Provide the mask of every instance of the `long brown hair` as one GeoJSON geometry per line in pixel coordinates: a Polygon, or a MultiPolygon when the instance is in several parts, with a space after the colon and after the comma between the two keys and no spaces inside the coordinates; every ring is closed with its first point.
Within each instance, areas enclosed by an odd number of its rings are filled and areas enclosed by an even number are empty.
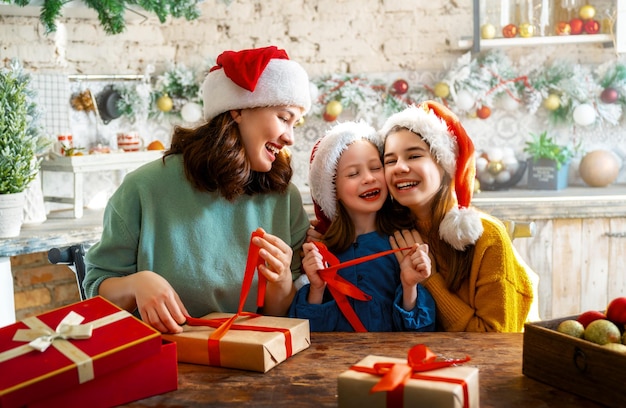
{"type": "Polygon", "coordinates": [[[195,128],[175,127],[170,148],[165,152],[164,157],[175,154],[183,154],[185,176],[200,191],[213,192],[217,191],[227,200],[232,201],[244,194],[251,195],[275,192],[284,193],[287,189],[293,173],[290,163],[290,156],[284,150],[278,155],[269,172],[258,172],[251,170],[250,163],[241,140],[239,128],[228,111],[215,117],[207,123],[195,128]]]}
{"type": "MultiPolygon", "coordinates": [[[[457,203],[454,194],[454,182],[449,174],[444,172],[440,187],[433,199],[433,207],[431,213],[431,220],[418,220],[408,207],[405,207],[394,201],[392,209],[393,218],[396,223],[396,229],[406,229],[406,219],[411,220],[412,225],[408,228],[415,228],[420,234],[423,240],[429,245],[429,249],[436,259],[437,265],[437,270],[441,272],[446,282],[448,289],[453,292],[457,291],[470,274],[475,249],[475,245],[470,245],[463,251],[458,251],[440,237],[439,232],[440,225],[446,214],[457,203]]],[[[385,137],[402,129],[407,129],[421,138],[420,134],[401,126],[394,126],[385,137]]]]}

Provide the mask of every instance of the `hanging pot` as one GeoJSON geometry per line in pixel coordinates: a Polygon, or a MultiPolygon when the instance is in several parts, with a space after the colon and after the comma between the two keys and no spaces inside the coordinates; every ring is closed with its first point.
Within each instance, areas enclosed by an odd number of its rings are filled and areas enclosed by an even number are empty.
{"type": "Polygon", "coordinates": [[[120,93],[111,85],[107,85],[98,95],[96,99],[99,115],[102,120],[104,124],[108,124],[111,120],[119,118],[121,115],[121,113],[117,107],[117,104],[121,97],[120,93]]]}

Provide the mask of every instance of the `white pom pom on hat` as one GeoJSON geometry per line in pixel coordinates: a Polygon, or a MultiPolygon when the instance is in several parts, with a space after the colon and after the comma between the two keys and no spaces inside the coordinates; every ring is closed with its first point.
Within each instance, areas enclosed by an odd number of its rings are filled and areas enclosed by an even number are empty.
{"type": "Polygon", "coordinates": [[[434,101],[426,101],[416,106],[412,105],[388,118],[379,133],[383,147],[388,133],[395,127],[405,128],[419,135],[429,144],[431,153],[435,159],[451,177],[454,181],[454,188],[458,206],[450,210],[444,217],[439,228],[440,237],[456,249],[462,251],[469,245],[475,244],[483,232],[483,228],[480,214],[470,206],[474,188],[475,174],[474,149],[473,143],[455,114],[443,105],[434,101]]]}
{"type": "Polygon", "coordinates": [[[362,121],[351,121],[338,124],[333,127],[321,138],[314,145],[311,155],[309,178],[309,182],[311,197],[314,203],[315,210],[319,221],[328,224],[336,217],[336,207],[337,203],[335,181],[338,162],[343,152],[353,143],[360,140],[365,140],[369,141],[380,150],[381,146],[381,140],[373,127],[362,121]],[[323,214],[318,214],[320,209],[323,214]]]}
{"type": "Polygon", "coordinates": [[[219,55],[216,61],[217,65],[212,68],[205,78],[201,89],[204,107],[203,111],[205,120],[209,121],[216,116],[229,110],[273,106],[298,106],[302,108],[305,114],[311,108],[310,83],[308,75],[301,65],[289,59],[285,51],[274,46],[236,51],[226,51],[219,55]]]}

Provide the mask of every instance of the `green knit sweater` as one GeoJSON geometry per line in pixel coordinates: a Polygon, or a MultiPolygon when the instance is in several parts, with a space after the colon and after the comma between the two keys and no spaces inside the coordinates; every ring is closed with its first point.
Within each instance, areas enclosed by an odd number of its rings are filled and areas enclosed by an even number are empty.
{"type": "MultiPolygon", "coordinates": [[[[233,202],[227,201],[217,193],[199,192],[185,177],[181,155],[167,156],[164,165],[161,159],[147,164],[128,174],[108,203],[104,213],[103,233],[100,242],[91,247],[86,254],[86,275],[84,286],[88,297],[97,296],[101,282],[110,277],[123,276],[144,270],[151,270],[162,276],[171,284],[192,317],[200,317],[211,312],[237,312],[251,232],[260,227],[284,240],[293,250],[292,272],[295,280],[300,274],[300,250],[310,224],[298,190],[293,183],[285,194],[275,193],[240,197],[233,202]]],[[[246,305],[246,311],[256,311],[256,275],[246,305]]]]}
{"type": "Polygon", "coordinates": [[[449,331],[488,332],[522,332],[533,300],[533,288],[529,274],[532,273],[514,248],[502,223],[496,219],[486,214],[482,214],[483,234],[475,244],[475,252],[469,277],[456,292],[449,292],[442,274],[447,271],[437,271],[424,284],[435,300],[437,311],[437,320],[441,330],[449,331]]]}

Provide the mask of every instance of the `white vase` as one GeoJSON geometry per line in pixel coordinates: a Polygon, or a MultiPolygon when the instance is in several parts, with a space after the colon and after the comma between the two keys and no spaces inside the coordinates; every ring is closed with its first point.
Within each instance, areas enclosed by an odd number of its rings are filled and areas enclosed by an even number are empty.
{"type": "Polygon", "coordinates": [[[24,217],[23,222],[24,225],[35,224],[40,224],[46,221],[47,219],[40,174],[38,172],[36,176],[25,191],[24,217]]]}
{"type": "Polygon", "coordinates": [[[10,238],[19,236],[21,227],[23,220],[23,212],[25,200],[25,195],[24,191],[19,193],[7,194],[0,194],[0,238],[10,238]]]}

